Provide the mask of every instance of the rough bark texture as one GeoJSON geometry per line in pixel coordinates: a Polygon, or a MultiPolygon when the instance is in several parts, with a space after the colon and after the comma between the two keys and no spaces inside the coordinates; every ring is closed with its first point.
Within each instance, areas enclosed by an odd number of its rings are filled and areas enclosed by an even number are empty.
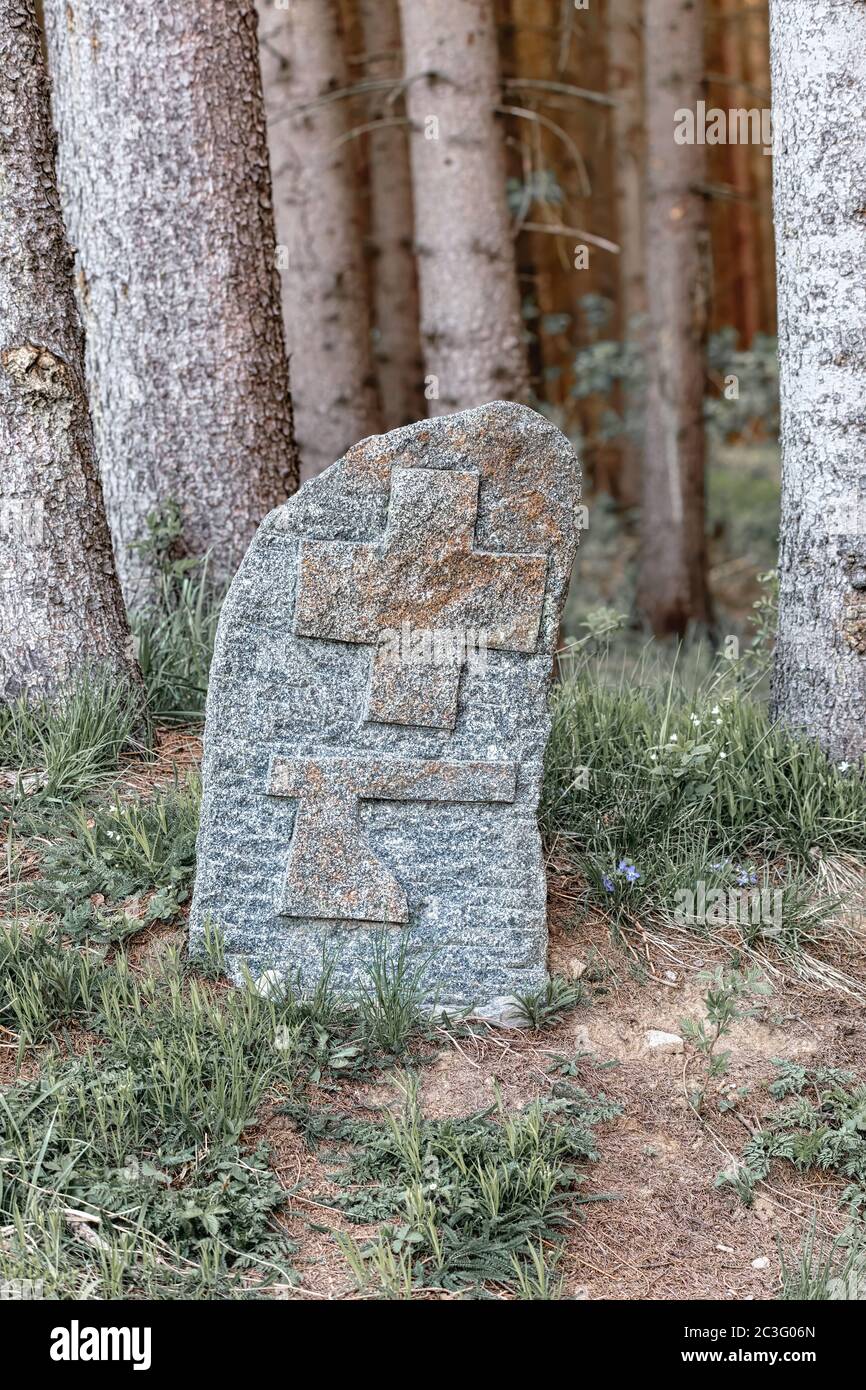
{"type": "Polygon", "coordinates": [[[114,563],[97,470],[84,379],[83,341],[74,298],[71,255],[66,242],[56,185],[48,87],[32,0],[0,0],[0,338],[0,698],[59,691],[81,667],[101,665],[135,681],[138,676],[114,563]]]}
{"type": "Polygon", "coordinates": [[[682,634],[690,622],[706,622],[709,615],[704,517],[704,346],[707,319],[708,239],[703,198],[698,189],[704,181],[704,145],[675,143],[675,112],[683,107],[694,111],[700,98],[703,67],[703,0],[644,0],[647,154],[646,262],[648,305],[647,395],[642,514],[642,550],[639,603],[656,634],[682,634]]]}
{"type": "MultiPolygon", "coordinates": [[[[645,151],[643,130],[641,14],[640,0],[607,0],[608,91],[617,101],[611,113],[615,177],[615,193],[618,241],[621,248],[619,259],[619,316],[621,333],[628,338],[643,332],[642,322],[647,310],[643,236],[645,151]]],[[[640,488],[640,450],[635,441],[628,439],[623,442],[618,494],[623,504],[630,506],[638,503],[640,488]]],[[[623,406],[628,411],[628,402],[624,399],[623,406]]]]}
{"type": "Polygon", "coordinates": [[[222,578],[233,573],[261,517],[297,485],[288,376],[280,317],[272,208],[253,0],[164,0],[149,6],[134,0],[45,0],[62,195],[70,239],[77,254],[79,301],[86,331],[88,376],[105,498],[124,592],[129,605],[147,597],[154,575],[147,555],[129,549],[147,535],[146,516],[172,498],[182,506],[185,550],[196,555],[212,547],[214,572],[222,578]]]}
{"type": "Polygon", "coordinates": [[[859,0],[817,0],[805,6],[772,0],[770,32],[775,133],[775,214],[777,238],[783,459],[779,626],[774,687],[775,712],[789,725],[816,737],[835,760],[859,761],[866,749],[866,470],[863,453],[866,430],[866,160],[862,128],[866,99],[866,6],[859,0]]]}
{"type": "MultiPolygon", "coordinates": [[[[399,122],[404,106],[390,99],[394,93],[380,88],[370,94],[367,119],[384,123],[369,133],[370,241],[375,354],[384,429],[389,430],[415,421],[425,413],[420,342],[418,291],[414,251],[414,221],[407,130],[399,122]]],[[[360,6],[366,62],[363,74],[371,82],[401,81],[401,36],[397,0],[361,0],[360,6]]]]}
{"type": "Polygon", "coordinates": [[[353,108],[345,97],[338,96],[348,85],[338,0],[294,0],[289,10],[278,9],[264,0],[259,0],[263,62],[281,263],[283,306],[291,360],[297,435],[303,478],[310,478],[335,462],[357,438],[376,432],[379,425],[354,140],[350,136],[353,108]]]}
{"type": "Polygon", "coordinates": [[[513,245],[506,206],[503,143],[495,108],[500,101],[496,33],[492,0],[400,0],[404,46],[421,304],[422,340],[427,374],[436,378],[437,398],[429,398],[430,414],[448,413],[503,397],[523,399],[528,389],[513,245]]]}

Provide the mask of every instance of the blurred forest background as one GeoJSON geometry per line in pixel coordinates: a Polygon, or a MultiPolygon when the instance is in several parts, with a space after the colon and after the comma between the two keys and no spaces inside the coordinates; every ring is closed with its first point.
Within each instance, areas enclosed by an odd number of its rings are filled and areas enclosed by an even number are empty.
{"type": "MultiPolygon", "coordinates": [[[[646,614],[657,632],[685,632],[701,608],[673,617],[637,600],[654,578],[639,568],[642,475],[664,464],[645,450],[646,346],[659,340],[647,296],[647,199],[654,173],[647,133],[647,108],[660,105],[669,158],[679,159],[688,201],[700,203],[693,235],[702,264],[706,319],[700,330],[707,509],[692,520],[707,533],[706,572],[716,632],[742,633],[760,593],[758,578],[776,565],[779,503],[778,384],[771,159],[761,142],[707,144],[688,168],[674,140],[673,110],[701,96],[708,108],[766,110],[771,105],[767,0],[708,0],[702,30],[701,71],[695,72],[671,48],[650,54],[655,91],[647,86],[647,47],[641,0],[500,0],[488,6],[407,3],[402,11],[425,10],[437,69],[463,41],[460,14],[488,9],[494,21],[499,88],[492,137],[504,143],[508,241],[503,258],[513,255],[529,373],[528,400],[572,438],[583,466],[588,517],[567,619],[568,632],[578,635],[589,613],[646,614]]],[[[299,36],[279,6],[260,0],[260,36],[278,232],[288,263],[281,272],[289,347],[303,335],[304,355],[325,330],[328,289],[293,262],[300,218],[297,149],[322,166],[327,142],[341,152],[336,174],[347,186],[323,206],[321,178],[311,194],[317,228],[330,213],[359,228],[354,248],[361,285],[350,289],[352,330],[368,319],[378,399],[365,404],[360,386],[354,393],[342,447],[371,427],[389,428],[445,406],[425,399],[422,337],[431,326],[418,316],[417,270],[429,233],[413,214],[406,102],[430,52],[402,52],[398,0],[328,0],[300,27],[319,30],[299,36]]],[[[319,428],[307,396],[320,393],[329,359],[314,349],[312,366],[292,358],[292,377],[303,475],[332,460],[341,438],[319,428]]],[[[483,183],[464,210],[469,228],[490,226],[483,183]]],[[[661,36],[679,5],[653,0],[661,36]]],[[[670,526],[651,516],[658,546],[670,545],[670,526]]],[[[336,389],[365,370],[357,361],[337,373],[336,389]]],[[[411,114],[415,121],[440,103],[421,96],[411,114]]],[[[449,409],[477,403],[469,386],[449,409]]],[[[690,339],[693,325],[669,323],[668,329],[690,339]]],[[[347,267],[354,258],[344,239],[338,252],[347,267]]],[[[479,92],[485,86],[484,59],[479,59],[479,92]]]]}
{"type": "MultiPolygon", "coordinates": [[[[770,632],[779,536],[779,410],[767,0],[263,0],[213,4],[206,17],[179,0],[154,8],[129,0],[1,0],[8,202],[0,256],[0,300],[6,307],[3,389],[9,463],[0,540],[14,546],[18,585],[3,591],[4,695],[56,688],[87,661],[143,678],[156,718],[201,714],[219,602],[262,516],[366,435],[506,397],[541,410],[573,440],[584,471],[583,541],[565,620],[565,637],[698,638],[709,655],[750,637],[756,604],[770,632]]],[[[778,61],[793,64],[802,45],[788,11],[778,11],[778,61]]],[[[812,676],[808,676],[789,721],[811,728],[812,676]]],[[[789,574],[793,593],[800,566],[794,526],[789,574]]],[[[838,600],[834,567],[822,575],[822,593],[838,600]]],[[[792,198],[807,164],[790,162],[792,198]]],[[[798,340],[820,342],[799,313],[798,340]]],[[[792,84],[788,111],[809,111],[792,84]]],[[[829,654],[807,661],[829,672],[829,654]]]]}

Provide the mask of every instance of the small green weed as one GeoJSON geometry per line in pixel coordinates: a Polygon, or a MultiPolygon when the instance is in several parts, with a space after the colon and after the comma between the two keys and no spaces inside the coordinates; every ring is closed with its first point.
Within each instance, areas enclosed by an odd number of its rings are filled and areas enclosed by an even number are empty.
{"type": "Polygon", "coordinates": [[[538,1269],[538,1242],[555,1243],[576,1201],[584,1176],[578,1166],[597,1157],[592,1127],[621,1113],[603,1094],[596,1099],[574,1086],[569,1097],[536,1102],[517,1115],[507,1114],[500,1102],[490,1110],[462,1119],[427,1121],[421,1113],[416,1082],[411,1076],[402,1083],[403,1108],[399,1116],[388,1115],[384,1124],[347,1124],[340,1131],[350,1145],[340,1177],[346,1188],[332,1203],[356,1222],[387,1222],[378,1239],[364,1246],[344,1238],[340,1243],[362,1286],[390,1295],[397,1286],[406,1297],[412,1289],[429,1288],[479,1292],[488,1284],[553,1287],[550,1275],[538,1269]]]}
{"type": "Polygon", "coordinates": [[[115,800],[89,807],[75,806],[53,824],[54,838],[41,850],[42,879],[25,885],[23,892],[29,905],[58,915],[66,932],[79,937],[104,935],[107,914],[91,900],[97,894],[109,908],[109,922],[117,919],[110,910],[144,893],[150,894],[141,922],[173,919],[190,893],[194,872],[201,782],[195,778],[157,793],[150,799],[115,800]]]}
{"type": "MultiPolygon", "coordinates": [[[[813,1068],[777,1059],[777,1079],[768,1087],[772,1098],[791,1102],[769,1118],[764,1127],[748,1140],[742,1152],[741,1163],[753,1184],[766,1178],[774,1161],[787,1161],[802,1172],[814,1168],[837,1174],[848,1181],[839,1199],[849,1208],[853,1219],[860,1223],[866,1210],[866,1087],[852,1084],[851,1074],[832,1068],[813,1068]]],[[[718,1185],[730,1184],[731,1174],[720,1174],[718,1185]]]]}
{"type": "Polygon", "coordinates": [[[532,1028],[539,1031],[552,1026],[566,1013],[587,1000],[587,991],[579,981],[570,981],[561,976],[554,975],[549,978],[544,987],[537,991],[516,996],[522,1015],[532,1028]]]}
{"type": "Polygon", "coordinates": [[[710,1083],[729,1072],[730,1052],[717,1050],[719,1042],[728,1035],[734,1022],[752,1014],[754,1010],[743,1007],[743,1001],[751,997],[767,995],[772,992],[770,986],[757,969],[752,968],[745,972],[729,971],[719,968],[714,975],[702,977],[709,985],[704,996],[706,1017],[698,1020],[684,1018],[679,1021],[684,1039],[692,1045],[703,1066],[703,1073],[699,1084],[688,1092],[689,1102],[698,1114],[703,1113],[710,1083]]]}

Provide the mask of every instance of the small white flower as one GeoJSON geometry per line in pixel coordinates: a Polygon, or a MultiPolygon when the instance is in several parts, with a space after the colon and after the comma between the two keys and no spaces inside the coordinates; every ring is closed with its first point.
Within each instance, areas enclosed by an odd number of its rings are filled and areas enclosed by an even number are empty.
{"type": "Polygon", "coordinates": [[[700,719],[694,712],[691,716],[691,721],[694,726],[700,726],[700,719]]]}
{"type": "Polygon", "coordinates": [[[838,764],[838,770],[844,773],[849,769],[850,765],[847,761],[843,761],[838,764]]]}
{"type": "Polygon", "coordinates": [[[674,743],[678,742],[678,737],[676,734],[672,734],[669,739],[669,743],[674,743]]]}
{"type": "Polygon", "coordinates": [[[726,752],[722,751],[719,755],[720,759],[726,759],[728,755],[727,754],[726,752]]]}
{"type": "Polygon", "coordinates": [[[720,715],[720,708],[717,704],[712,708],[711,713],[713,715],[720,715]]]}
{"type": "Polygon", "coordinates": [[[650,754],[650,760],[653,761],[657,761],[658,757],[657,753],[653,752],[651,753],[650,754]]]}
{"type": "Polygon", "coordinates": [[[718,717],[715,721],[716,726],[721,726],[722,724],[722,719],[718,717]]]}

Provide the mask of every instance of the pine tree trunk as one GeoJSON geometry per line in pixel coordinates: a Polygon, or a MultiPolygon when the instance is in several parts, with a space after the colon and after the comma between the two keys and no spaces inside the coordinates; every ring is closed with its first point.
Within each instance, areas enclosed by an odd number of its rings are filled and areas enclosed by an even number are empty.
{"type": "MultiPolygon", "coordinates": [[[[752,145],[750,151],[752,158],[752,183],[756,190],[759,265],[760,269],[762,331],[773,334],[776,330],[776,268],[772,200],[773,167],[771,158],[765,155],[763,146],[752,145]]],[[[750,95],[749,105],[770,106],[770,94],[768,17],[766,0],[746,0],[747,14],[744,25],[745,63],[750,95]]]]}
{"type": "Polygon", "coordinates": [[[499,398],[524,399],[528,389],[514,251],[507,210],[503,140],[495,108],[501,102],[493,0],[401,0],[407,108],[411,124],[410,140],[421,304],[422,335],[430,414],[449,413],[499,398]]]}
{"type": "Polygon", "coordinates": [[[709,618],[704,510],[704,443],[703,410],[708,283],[708,240],[704,203],[699,189],[705,178],[704,145],[675,143],[675,112],[682,108],[695,109],[702,92],[703,54],[703,0],[645,0],[645,57],[647,149],[646,267],[648,310],[647,393],[642,512],[642,551],[638,604],[657,635],[684,634],[690,622],[705,623],[709,618]]]}
{"type": "MultiPolygon", "coordinates": [[[[390,100],[391,92],[382,90],[371,93],[367,119],[384,123],[369,133],[370,233],[374,342],[384,429],[389,430],[417,420],[425,414],[420,337],[418,291],[414,251],[414,222],[407,128],[393,122],[403,119],[404,103],[390,100]]],[[[361,0],[360,9],[367,60],[363,72],[368,81],[402,80],[401,36],[397,0],[361,0]]]]}
{"type": "MultiPolygon", "coordinates": [[[[734,289],[736,314],[733,321],[738,325],[741,343],[746,348],[750,347],[760,327],[760,276],[757,216],[752,197],[751,146],[739,141],[730,141],[727,146],[728,179],[737,196],[729,206],[728,213],[735,270],[734,289]]],[[[727,89],[728,106],[751,107],[753,103],[744,82],[742,32],[746,18],[741,0],[717,0],[721,27],[720,44],[723,71],[732,83],[727,89]]]]}
{"type": "Polygon", "coordinates": [[[356,143],[350,136],[354,106],[341,94],[349,84],[338,0],[293,0],[288,11],[277,9],[260,0],[262,38],[268,49],[263,54],[279,244],[285,260],[282,270],[283,309],[291,358],[296,427],[303,479],[312,477],[339,459],[352,444],[380,428],[373,361],[367,281],[358,190],[356,143]]]}
{"type": "MultiPolygon", "coordinates": [[[[624,339],[644,338],[643,323],[647,308],[643,240],[645,158],[643,128],[641,15],[640,0],[607,0],[608,91],[618,102],[612,111],[612,125],[618,241],[621,248],[619,260],[619,326],[624,339]]],[[[620,499],[625,506],[636,506],[640,495],[640,449],[634,440],[625,437],[618,488],[620,499]]],[[[631,414],[627,394],[624,390],[622,403],[627,417],[631,414]]]]}
{"type": "Polygon", "coordinates": [[[115,569],[97,469],[84,378],[83,340],[74,298],[71,255],[65,237],[55,178],[55,143],[50,119],[48,85],[32,0],[0,0],[0,302],[3,312],[0,328],[0,699],[59,692],[83,668],[101,667],[135,683],[139,678],[115,569]]]}
{"type": "Polygon", "coordinates": [[[287,367],[280,319],[273,221],[253,0],[161,0],[157,6],[124,0],[45,0],[62,200],[71,242],[77,254],[79,302],[86,332],[88,377],[105,498],[124,593],[130,606],[148,598],[156,579],[151,555],[129,548],[148,537],[147,516],[174,500],[182,507],[184,552],[195,555],[212,548],[214,574],[225,579],[233,573],[260,519],[297,485],[287,367]]]}
{"type": "Polygon", "coordinates": [[[785,723],[818,739],[834,760],[860,761],[866,749],[866,470],[862,459],[866,429],[866,151],[863,140],[863,116],[866,106],[866,5],[857,0],[813,0],[806,6],[771,0],[770,27],[774,123],[774,183],[777,242],[783,462],[779,624],[774,685],[775,712],[785,723]]]}

